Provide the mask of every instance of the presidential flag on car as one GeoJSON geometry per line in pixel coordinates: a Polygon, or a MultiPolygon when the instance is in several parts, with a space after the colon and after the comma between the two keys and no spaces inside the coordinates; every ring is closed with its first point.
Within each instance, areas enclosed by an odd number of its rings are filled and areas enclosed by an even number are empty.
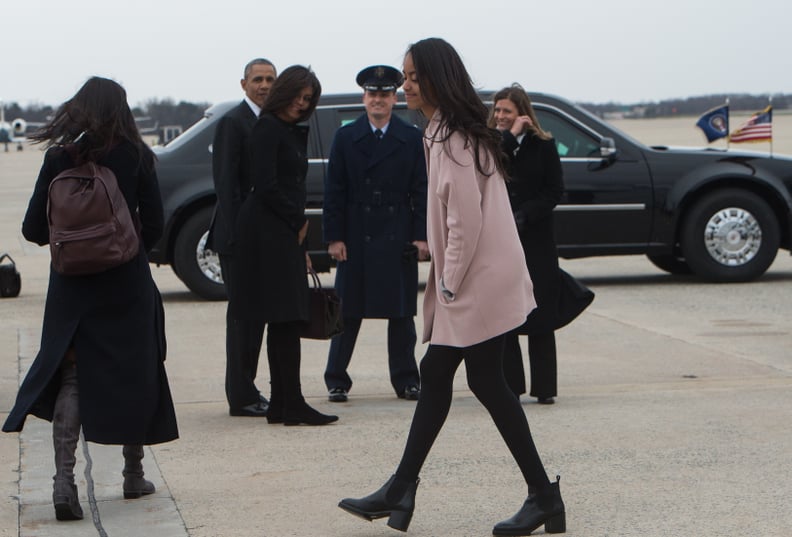
{"type": "Polygon", "coordinates": [[[710,110],[701,116],[695,125],[702,129],[709,143],[728,136],[729,128],[729,108],[727,104],[710,110]]]}
{"type": "Polygon", "coordinates": [[[752,115],[750,119],[729,135],[729,140],[731,143],[772,141],[772,106],[767,106],[765,109],[752,115]]]}

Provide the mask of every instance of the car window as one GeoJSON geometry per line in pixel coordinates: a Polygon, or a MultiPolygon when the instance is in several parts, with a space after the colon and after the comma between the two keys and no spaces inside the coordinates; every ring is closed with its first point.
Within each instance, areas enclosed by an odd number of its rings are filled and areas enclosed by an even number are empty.
{"type": "Polygon", "coordinates": [[[598,157],[600,150],[600,143],[596,138],[585,132],[565,118],[549,110],[535,109],[536,113],[542,128],[554,137],[560,158],[585,158],[598,157]]]}
{"type": "MultiPolygon", "coordinates": [[[[397,106],[392,112],[407,123],[415,126],[422,129],[425,123],[419,113],[406,108],[397,106]]],[[[337,123],[336,128],[352,123],[365,113],[365,108],[347,108],[339,110],[337,116],[337,123]]]]}

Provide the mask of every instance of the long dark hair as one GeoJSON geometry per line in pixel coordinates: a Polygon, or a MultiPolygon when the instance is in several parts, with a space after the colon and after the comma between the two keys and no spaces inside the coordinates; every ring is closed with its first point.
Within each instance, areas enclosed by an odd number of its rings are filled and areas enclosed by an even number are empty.
{"type": "Polygon", "coordinates": [[[446,127],[449,133],[458,132],[473,146],[476,168],[482,175],[491,176],[496,170],[506,177],[505,155],[501,149],[501,134],[487,126],[488,110],[480,98],[459,55],[453,47],[442,38],[427,38],[409,46],[407,52],[411,57],[416,70],[422,98],[442,113],[442,126],[446,127]]]}
{"type": "Polygon", "coordinates": [[[131,111],[127,102],[126,93],[123,87],[113,80],[96,76],[87,80],[74,96],[60,106],[53,118],[40,129],[30,136],[34,143],[45,143],[47,147],[55,145],[61,146],[77,142],[78,155],[81,160],[97,161],[107,154],[114,146],[123,141],[127,141],[136,147],[141,158],[146,162],[153,162],[153,154],[147,145],[143,142],[131,111]]]}
{"type": "Polygon", "coordinates": [[[304,88],[311,87],[313,94],[309,107],[302,114],[298,121],[304,121],[309,118],[317,106],[321,93],[321,85],[317,77],[309,67],[295,65],[286,68],[272,85],[262,110],[276,115],[291,104],[304,88]]]}
{"type": "Polygon", "coordinates": [[[499,100],[509,100],[515,105],[518,115],[530,117],[532,125],[528,127],[528,131],[532,132],[538,137],[543,140],[548,140],[552,138],[551,134],[543,130],[535,113],[530,97],[521,85],[515,82],[509,87],[504,88],[498,91],[493,97],[493,106],[491,110],[488,122],[488,126],[494,128],[496,123],[494,115],[495,106],[499,100]]]}

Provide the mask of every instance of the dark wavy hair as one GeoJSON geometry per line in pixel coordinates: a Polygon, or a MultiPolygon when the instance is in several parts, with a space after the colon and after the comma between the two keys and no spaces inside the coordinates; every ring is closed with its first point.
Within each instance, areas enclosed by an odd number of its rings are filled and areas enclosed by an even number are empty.
{"type": "Polygon", "coordinates": [[[136,147],[141,158],[146,162],[153,163],[154,154],[142,139],[131,110],[127,102],[126,90],[114,80],[95,76],[88,79],[73,97],[61,105],[50,121],[29,137],[35,143],[45,143],[46,147],[67,145],[77,142],[78,156],[79,160],[98,161],[120,142],[127,141],[136,147]]]}
{"type": "Polygon", "coordinates": [[[428,38],[409,45],[407,52],[411,57],[416,70],[422,98],[439,110],[442,115],[442,124],[450,133],[459,131],[473,148],[477,170],[484,175],[491,176],[496,170],[506,177],[506,157],[501,148],[501,134],[487,126],[488,110],[480,98],[458,53],[451,45],[441,38],[428,38]]]}
{"type": "Polygon", "coordinates": [[[309,106],[300,117],[299,121],[304,121],[309,118],[317,106],[321,93],[321,85],[317,77],[309,67],[295,65],[286,68],[272,85],[262,110],[276,115],[291,104],[304,88],[311,87],[313,94],[309,106]]]}

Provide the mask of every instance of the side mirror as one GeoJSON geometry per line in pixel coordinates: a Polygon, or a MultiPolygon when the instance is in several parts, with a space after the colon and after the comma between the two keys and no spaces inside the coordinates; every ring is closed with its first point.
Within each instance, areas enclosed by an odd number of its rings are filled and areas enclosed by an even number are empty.
{"type": "Polygon", "coordinates": [[[618,152],[614,139],[609,137],[603,137],[600,142],[600,155],[602,159],[612,162],[615,158],[618,152]]]}

